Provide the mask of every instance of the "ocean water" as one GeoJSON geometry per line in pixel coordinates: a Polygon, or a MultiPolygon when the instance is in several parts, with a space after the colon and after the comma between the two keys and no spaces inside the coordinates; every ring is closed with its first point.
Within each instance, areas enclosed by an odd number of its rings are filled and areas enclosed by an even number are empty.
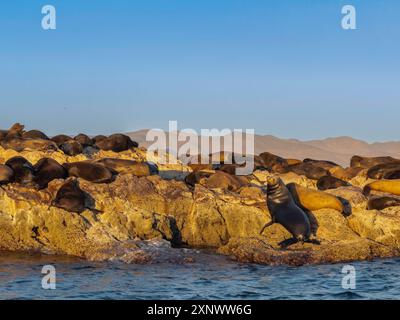
{"type": "Polygon", "coordinates": [[[400,298],[400,259],[380,260],[350,263],[356,269],[356,290],[347,290],[342,288],[343,264],[295,267],[281,266],[266,266],[238,263],[221,256],[199,252],[193,264],[171,264],[167,263],[146,265],[131,265],[119,263],[94,263],[68,257],[8,253],[0,253],[0,299],[396,299],[400,298]],[[42,266],[52,264],[56,269],[56,290],[42,290],[42,266]]]}

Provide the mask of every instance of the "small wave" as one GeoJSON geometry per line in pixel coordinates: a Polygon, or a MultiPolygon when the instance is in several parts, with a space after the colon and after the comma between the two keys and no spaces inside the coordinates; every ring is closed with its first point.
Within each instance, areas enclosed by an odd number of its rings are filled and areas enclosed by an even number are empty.
{"type": "Polygon", "coordinates": [[[337,294],[332,294],[332,297],[336,299],[347,300],[356,300],[363,299],[367,298],[362,295],[357,293],[356,293],[352,291],[343,291],[345,292],[335,293],[337,294]]]}

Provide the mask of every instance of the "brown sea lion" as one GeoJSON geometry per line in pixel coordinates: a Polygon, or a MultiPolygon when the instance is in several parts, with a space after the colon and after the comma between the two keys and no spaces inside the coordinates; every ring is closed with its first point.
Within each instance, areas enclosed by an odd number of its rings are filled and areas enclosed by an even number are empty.
{"type": "Polygon", "coordinates": [[[268,152],[264,152],[259,155],[267,167],[271,168],[272,170],[276,172],[283,173],[283,169],[287,167],[289,165],[286,159],[283,158],[268,152]]]}
{"type": "Polygon", "coordinates": [[[338,167],[334,167],[329,170],[329,171],[331,175],[339,179],[346,181],[348,181],[352,179],[358,175],[361,171],[365,170],[365,169],[361,167],[357,167],[351,168],[353,167],[346,168],[338,167]]]}
{"type": "Polygon", "coordinates": [[[364,187],[363,192],[366,196],[370,195],[371,191],[375,191],[393,194],[396,195],[400,195],[400,179],[396,179],[394,180],[378,180],[368,184],[364,187]]]}
{"type": "Polygon", "coordinates": [[[387,196],[374,196],[376,197],[371,197],[368,202],[367,207],[368,210],[382,210],[388,207],[399,206],[400,206],[400,199],[398,198],[387,196]]]}
{"type": "Polygon", "coordinates": [[[311,163],[299,163],[301,164],[292,165],[285,168],[286,172],[293,172],[299,175],[303,175],[310,179],[315,180],[317,180],[324,176],[330,175],[329,171],[320,167],[317,166],[311,163]]]}
{"type": "Polygon", "coordinates": [[[7,135],[8,134],[8,130],[0,130],[0,141],[4,139],[7,135]]]}
{"type": "Polygon", "coordinates": [[[70,156],[75,156],[80,154],[83,152],[83,148],[81,144],[78,141],[74,140],[69,140],[59,145],[60,150],[61,150],[66,154],[70,156]]]}
{"type": "Polygon", "coordinates": [[[84,147],[92,146],[94,145],[94,141],[88,136],[84,134],[81,133],[74,137],[74,141],[75,140],[81,144],[83,148],[84,147]]]}
{"type": "Polygon", "coordinates": [[[286,159],[287,162],[289,166],[292,165],[294,165],[302,163],[304,161],[302,161],[298,159],[286,159]]]}
{"type": "Polygon", "coordinates": [[[400,179],[400,169],[398,170],[394,170],[386,172],[383,176],[383,179],[391,180],[400,179]]]}
{"type": "Polygon", "coordinates": [[[25,185],[29,185],[33,184],[34,178],[34,168],[30,162],[26,159],[20,156],[16,156],[8,160],[5,164],[5,165],[9,167],[13,170],[14,174],[14,176],[13,181],[17,183],[25,185]]]}
{"type": "Polygon", "coordinates": [[[92,139],[94,144],[94,145],[98,142],[100,142],[102,140],[107,139],[107,137],[103,135],[97,135],[92,139]]]}
{"type": "Polygon", "coordinates": [[[121,174],[131,174],[140,177],[153,175],[157,175],[159,172],[158,167],[156,164],[148,162],[139,162],[131,160],[120,159],[110,158],[105,158],[94,161],[94,163],[98,163],[121,174]]]}
{"type": "Polygon", "coordinates": [[[389,156],[377,157],[364,157],[358,156],[356,155],[351,158],[350,166],[353,167],[361,167],[365,169],[381,164],[389,163],[400,162],[400,160],[389,156]]]}
{"type": "Polygon", "coordinates": [[[309,158],[307,158],[302,161],[305,163],[310,163],[314,165],[322,168],[326,170],[330,170],[332,168],[336,167],[340,167],[339,165],[334,162],[325,160],[317,160],[309,158]]]}
{"type": "Polygon", "coordinates": [[[396,163],[396,162],[392,163],[386,163],[377,165],[370,168],[367,173],[367,177],[371,179],[386,179],[385,176],[391,173],[391,172],[400,170],[400,162],[396,163]]]}
{"type": "Polygon", "coordinates": [[[49,140],[51,140],[57,144],[57,146],[59,146],[67,141],[72,140],[73,140],[72,137],[62,134],[54,136],[49,140]]]}
{"type": "Polygon", "coordinates": [[[38,130],[31,130],[26,132],[25,131],[22,135],[22,138],[27,139],[34,139],[49,140],[49,137],[45,134],[42,132],[38,130]]]}
{"type": "Polygon", "coordinates": [[[128,150],[132,148],[137,148],[139,144],[133,141],[132,141],[130,137],[126,135],[120,134],[113,134],[105,139],[98,141],[96,141],[95,146],[102,150],[107,151],[120,152],[128,150]]]}
{"type": "Polygon", "coordinates": [[[342,180],[335,177],[328,175],[330,176],[324,176],[317,180],[317,187],[319,190],[323,190],[334,189],[345,186],[352,186],[347,182],[342,180]]]}
{"type": "Polygon", "coordinates": [[[279,223],[280,224],[291,233],[295,242],[300,241],[309,241],[311,234],[311,224],[308,216],[295,202],[291,194],[281,179],[275,176],[269,176],[267,180],[267,204],[271,217],[271,221],[265,225],[261,231],[261,235],[266,228],[275,223],[279,223]]]}
{"type": "Polygon", "coordinates": [[[308,188],[299,185],[295,183],[290,183],[286,186],[293,196],[294,199],[299,206],[307,210],[313,211],[323,209],[332,209],[336,210],[340,212],[345,216],[349,216],[351,213],[351,209],[347,201],[343,199],[342,200],[335,196],[321,191],[308,188]]]}
{"type": "Polygon", "coordinates": [[[65,210],[69,212],[81,213],[87,209],[95,212],[99,212],[98,210],[90,208],[88,204],[89,202],[89,195],[80,188],[77,180],[73,178],[70,178],[63,184],[57,192],[55,198],[52,202],[51,205],[65,210]]]}
{"type": "Polygon", "coordinates": [[[0,164],[0,186],[8,183],[13,181],[14,176],[14,172],[9,166],[0,164]]]}
{"type": "Polygon", "coordinates": [[[83,162],[64,163],[63,166],[68,172],[69,177],[75,177],[83,179],[90,182],[97,183],[108,183],[113,181],[115,173],[110,170],[103,165],[98,163],[93,163],[86,161],[81,161],[83,162]]]}
{"type": "Polygon", "coordinates": [[[26,150],[43,151],[55,151],[58,149],[56,144],[49,140],[38,139],[34,139],[12,138],[10,139],[8,138],[1,140],[1,145],[6,149],[11,149],[16,151],[19,152],[26,150]]]}
{"type": "Polygon", "coordinates": [[[24,132],[24,125],[22,125],[19,123],[15,123],[7,132],[7,133],[4,139],[19,138],[21,138],[24,132]]]}
{"type": "Polygon", "coordinates": [[[42,158],[33,166],[35,174],[34,181],[37,186],[39,190],[43,189],[47,187],[49,182],[56,179],[65,179],[68,175],[66,169],[62,166],[55,160],[50,158],[42,158]]]}
{"type": "Polygon", "coordinates": [[[234,176],[222,171],[218,171],[214,174],[213,174],[209,177],[205,183],[206,187],[211,189],[216,188],[220,188],[226,190],[232,191],[236,191],[240,189],[242,187],[247,186],[249,182],[247,178],[242,176],[234,176]]]}
{"type": "Polygon", "coordinates": [[[185,183],[192,187],[195,187],[196,184],[200,183],[201,180],[207,178],[208,178],[215,172],[209,171],[196,171],[189,173],[185,178],[185,183]]]}

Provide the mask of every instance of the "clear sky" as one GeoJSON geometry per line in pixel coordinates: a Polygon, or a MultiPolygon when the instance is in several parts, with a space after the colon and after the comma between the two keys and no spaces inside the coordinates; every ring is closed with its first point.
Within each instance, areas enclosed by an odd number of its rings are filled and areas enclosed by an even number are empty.
{"type": "Polygon", "coordinates": [[[112,1],[90,0],[15,0],[0,2],[0,127],[4,128],[19,120],[29,128],[40,128],[49,134],[64,133],[108,133],[149,128],[167,128],[169,120],[178,120],[180,128],[254,128],[257,133],[305,139],[347,135],[371,141],[400,140],[400,1],[394,0],[314,0],[118,0],[112,1]],[[47,3],[57,8],[57,30],[45,31],[41,28],[41,7],[47,3]],[[357,30],[342,30],[341,25],[341,7],[346,4],[355,5],[357,12],[357,30]]]}

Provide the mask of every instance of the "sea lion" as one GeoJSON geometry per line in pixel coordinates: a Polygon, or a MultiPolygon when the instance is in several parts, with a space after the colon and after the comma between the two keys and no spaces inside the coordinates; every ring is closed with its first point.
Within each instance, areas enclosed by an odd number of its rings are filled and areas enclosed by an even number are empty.
{"type": "Polygon", "coordinates": [[[120,159],[110,158],[105,158],[94,161],[94,163],[98,163],[121,174],[131,174],[140,177],[153,175],[157,175],[159,172],[158,166],[156,164],[148,162],[139,162],[131,160],[120,159]]]}
{"type": "Polygon", "coordinates": [[[381,196],[383,197],[375,196],[377,197],[372,197],[368,200],[367,209],[370,210],[382,210],[388,207],[399,206],[400,206],[400,199],[398,198],[387,196],[381,196]]]}
{"type": "Polygon", "coordinates": [[[103,165],[98,163],[93,163],[85,161],[81,161],[83,162],[64,163],[63,166],[68,172],[69,177],[74,177],[81,178],[87,181],[95,183],[108,183],[113,181],[114,177],[114,172],[107,168],[103,165]]]}
{"type": "Polygon", "coordinates": [[[7,132],[6,137],[5,135],[4,139],[21,138],[23,134],[24,130],[24,125],[22,125],[19,123],[15,123],[7,132]]]}
{"type": "Polygon", "coordinates": [[[81,144],[78,141],[74,140],[69,140],[59,145],[60,151],[61,149],[64,153],[65,154],[71,156],[75,156],[82,153],[83,152],[83,148],[81,144]]]}
{"type": "Polygon", "coordinates": [[[389,156],[377,157],[364,157],[358,156],[356,155],[351,158],[350,166],[353,167],[361,167],[365,169],[381,164],[389,163],[400,162],[400,160],[389,156]]]}
{"type": "Polygon", "coordinates": [[[393,194],[396,195],[400,195],[400,179],[397,179],[393,180],[378,180],[368,184],[364,187],[363,192],[365,196],[369,196],[371,192],[371,191],[375,191],[393,194]]]}
{"type": "Polygon", "coordinates": [[[45,134],[42,132],[38,130],[31,130],[26,132],[25,131],[22,135],[22,138],[27,139],[34,139],[49,140],[49,137],[45,134]]]}
{"type": "Polygon", "coordinates": [[[276,172],[283,173],[283,169],[287,167],[289,165],[286,159],[283,158],[268,152],[264,152],[259,155],[263,161],[266,166],[270,168],[274,171],[276,172]]]}
{"type": "Polygon", "coordinates": [[[339,165],[334,162],[325,160],[317,160],[309,158],[307,158],[302,161],[305,163],[310,163],[314,165],[322,168],[326,170],[330,170],[332,168],[336,167],[340,167],[339,165]]]}
{"type": "Polygon", "coordinates": [[[34,178],[34,169],[31,163],[26,159],[20,156],[16,156],[8,160],[5,164],[5,165],[9,167],[13,170],[14,174],[14,176],[13,181],[20,184],[27,185],[33,184],[34,178]]]}
{"type": "Polygon", "coordinates": [[[14,172],[9,166],[0,164],[0,186],[6,184],[10,182],[12,182],[14,176],[14,172]]]}
{"type": "Polygon", "coordinates": [[[382,179],[386,179],[385,176],[386,176],[391,173],[391,172],[400,170],[400,161],[399,163],[393,162],[395,163],[386,163],[377,165],[370,168],[367,172],[367,177],[371,179],[378,179],[376,180],[382,179]]]}
{"type": "Polygon", "coordinates": [[[317,166],[311,163],[303,163],[305,162],[297,164],[288,166],[285,169],[286,172],[293,172],[299,175],[303,175],[310,179],[315,180],[317,180],[324,176],[330,175],[329,171],[323,168],[317,166]]]}
{"type": "Polygon", "coordinates": [[[281,179],[275,176],[269,176],[267,180],[267,204],[271,217],[271,221],[264,226],[260,233],[261,235],[267,227],[275,223],[279,223],[280,224],[291,233],[295,241],[309,241],[311,234],[311,226],[310,221],[307,215],[295,202],[291,194],[281,179]]]}
{"type": "Polygon", "coordinates": [[[338,167],[331,167],[333,168],[329,169],[329,173],[333,176],[339,179],[346,181],[348,181],[352,179],[358,175],[361,171],[365,170],[364,168],[360,167],[350,167],[346,168],[338,167]]]}
{"type": "Polygon", "coordinates": [[[97,212],[99,211],[88,206],[88,195],[80,188],[77,180],[73,178],[70,178],[63,184],[57,192],[55,198],[52,202],[51,205],[65,210],[69,212],[72,212],[80,214],[87,209],[97,212]]]}
{"type": "Polygon", "coordinates": [[[94,145],[98,142],[100,142],[102,140],[107,139],[107,137],[103,135],[97,135],[92,139],[94,144],[94,145]]]}
{"type": "Polygon", "coordinates": [[[7,135],[8,134],[8,130],[0,130],[0,141],[4,139],[7,135]]]}
{"type": "Polygon", "coordinates": [[[74,137],[75,142],[76,141],[79,142],[82,146],[83,147],[93,146],[94,144],[93,140],[88,136],[84,134],[81,133],[74,137]]]}
{"type": "Polygon", "coordinates": [[[311,211],[328,208],[336,210],[340,212],[345,216],[349,216],[351,213],[351,208],[348,202],[344,198],[342,200],[335,196],[321,191],[308,188],[299,185],[295,183],[289,183],[287,186],[295,201],[299,206],[307,210],[311,211]]]}
{"type": "Polygon", "coordinates": [[[58,149],[56,144],[49,140],[37,139],[10,138],[12,139],[10,139],[6,138],[1,141],[1,145],[6,149],[11,149],[16,151],[19,152],[26,150],[45,151],[55,151],[58,149]]]}
{"type": "Polygon", "coordinates": [[[222,171],[218,171],[214,174],[213,174],[206,180],[205,185],[206,187],[211,189],[216,188],[220,188],[226,190],[232,191],[236,191],[240,189],[242,187],[247,186],[249,182],[247,178],[243,176],[237,176],[231,175],[228,173],[222,171]]]}
{"type": "Polygon", "coordinates": [[[56,179],[65,179],[68,175],[66,169],[62,166],[55,160],[50,158],[42,158],[33,166],[35,174],[34,181],[37,186],[39,190],[43,189],[47,187],[49,182],[56,179]]]}
{"type": "Polygon", "coordinates": [[[290,165],[294,165],[304,162],[298,159],[286,159],[287,162],[290,167],[290,165]]]}
{"type": "Polygon", "coordinates": [[[113,134],[105,139],[99,140],[101,141],[96,141],[95,146],[102,150],[107,151],[120,152],[128,150],[134,147],[137,148],[139,144],[133,141],[132,141],[130,137],[122,134],[113,134]]]}
{"type": "Polygon", "coordinates": [[[389,171],[384,173],[383,178],[384,179],[391,180],[400,179],[400,168],[399,170],[395,170],[389,171]]]}
{"type": "Polygon", "coordinates": [[[323,190],[334,189],[345,186],[351,186],[350,183],[347,182],[332,176],[328,175],[329,176],[324,176],[317,180],[317,187],[319,190],[323,190]]]}
{"type": "Polygon", "coordinates": [[[212,174],[216,173],[212,171],[196,171],[189,173],[185,178],[185,183],[192,187],[195,187],[196,184],[200,183],[202,179],[209,178],[212,174]]]}
{"type": "Polygon", "coordinates": [[[66,141],[73,140],[72,137],[62,134],[54,136],[49,140],[51,140],[57,144],[57,146],[59,146],[66,142],[66,141]]]}

